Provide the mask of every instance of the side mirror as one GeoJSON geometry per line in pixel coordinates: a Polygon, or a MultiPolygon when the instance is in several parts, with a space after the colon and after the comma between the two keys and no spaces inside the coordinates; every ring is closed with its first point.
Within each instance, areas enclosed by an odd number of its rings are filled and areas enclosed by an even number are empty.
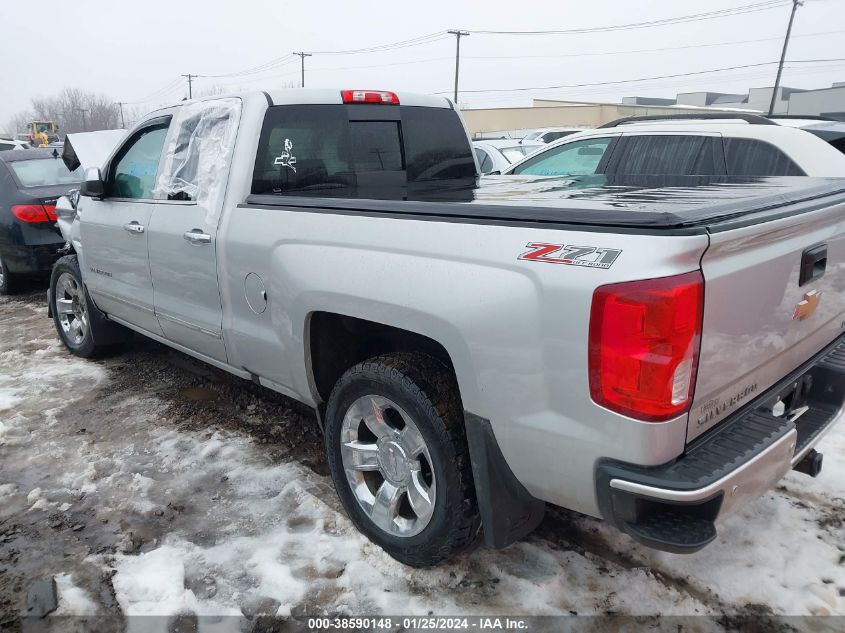
{"type": "Polygon", "coordinates": [[[80,195],[90,197],[102,197],[104,194],[105,188],[99,167],[90,167],[85,170],[84,179],[80,187],[80,195]]]}

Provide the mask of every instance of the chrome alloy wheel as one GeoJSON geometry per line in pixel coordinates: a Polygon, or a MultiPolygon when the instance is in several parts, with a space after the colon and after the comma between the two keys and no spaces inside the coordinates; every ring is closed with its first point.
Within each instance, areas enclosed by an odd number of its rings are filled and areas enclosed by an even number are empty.
{"type": "Polygon", "coordinates": [[[68,341],[75,346],[81,345],[87,334],[89,327],[89,321],[83,292],[82,288],[73,275],[69,273],[63,273],[57,281],[56,286],[55,307],[61,327],[68,341]]]}
{"type": "Polygon", "coordinates": [[[412,418],[392,400],[381,396],[367,395],[357,399],[349,408],[344,416],[341,431],[341,457],[346,476],[354,497],[367,515],[380,529],[394,536],[411,537],[421,532],[430,522],[435,505],[436,483],[429,448],[412,418]]]}

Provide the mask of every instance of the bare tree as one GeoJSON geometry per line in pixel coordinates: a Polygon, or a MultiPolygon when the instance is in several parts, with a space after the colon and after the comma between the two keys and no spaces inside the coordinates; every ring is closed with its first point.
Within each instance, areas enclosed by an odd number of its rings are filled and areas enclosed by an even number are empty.
{"type": "Polygon", "coordinates": [[[12,133],[28,131],[28,123],[34,120],[56,121],[60,136],[70,133],[120,128],[119,110],[113,100],[105,95],[86,91],[76,88],[66,88],[57,95],[48,97],[36,97],[31,100],[31,108],[14,115],[9,123],[9,131],[12,133]]]}

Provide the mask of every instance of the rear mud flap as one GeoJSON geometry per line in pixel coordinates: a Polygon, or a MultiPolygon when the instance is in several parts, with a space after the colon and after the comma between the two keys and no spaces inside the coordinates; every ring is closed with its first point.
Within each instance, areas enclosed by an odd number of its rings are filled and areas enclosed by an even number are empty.
{"type": "Polygon", "coordinates": [[[472,469],[484,536],[484,545],[494,548],[503,548],[521,539],[535,529],[543,519],[546,503],[533,497],[516,478],[507,463],[499,447],[489,421],[469,412],[465,412],[466,431],[472,465],[472,469]]]}

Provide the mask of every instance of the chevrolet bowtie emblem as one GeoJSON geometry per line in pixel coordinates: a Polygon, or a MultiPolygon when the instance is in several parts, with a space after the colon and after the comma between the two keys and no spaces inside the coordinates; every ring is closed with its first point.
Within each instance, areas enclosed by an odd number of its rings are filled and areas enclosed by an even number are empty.
{"type": "Polygon", "coordinates": [[[818,290],[814,290],[804,294],[803,299],[797,304],[792,319],[802,321],[810,317],[816,310],[820,303],[822,293],[818,290]]]}

